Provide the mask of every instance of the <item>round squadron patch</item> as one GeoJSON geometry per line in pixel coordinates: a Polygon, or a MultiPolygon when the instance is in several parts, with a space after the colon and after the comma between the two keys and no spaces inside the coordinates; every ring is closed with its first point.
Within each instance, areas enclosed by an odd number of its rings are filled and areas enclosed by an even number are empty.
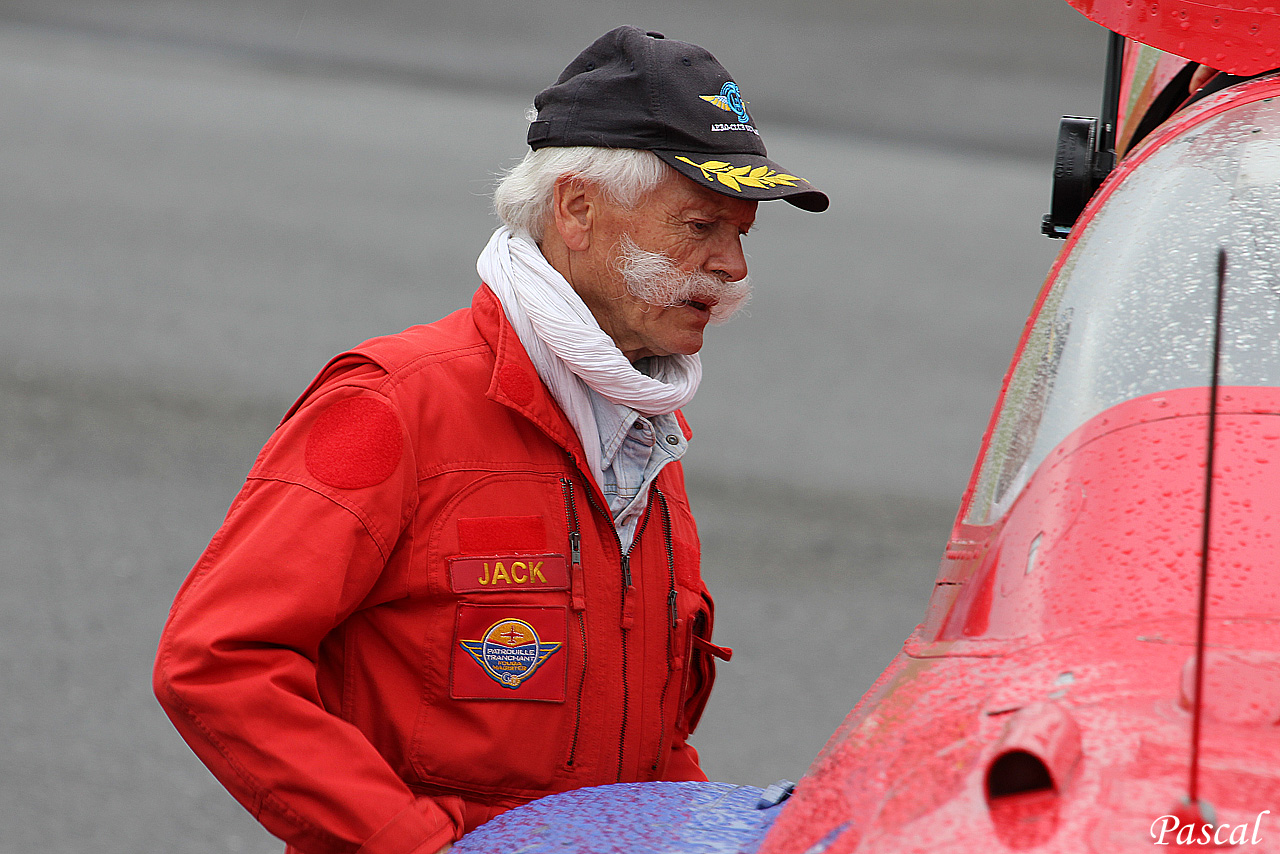
{"type": "Polygon", "coordinates": [[[503,619],[490,626],[479,640],[460,640],[460,644],[481,666],[487,675],[499,684],[512,690],[516,689],[545,663],[548,658],[562,647],[560,642],[543,643],[531,624],[519,619],[503,619]]]}

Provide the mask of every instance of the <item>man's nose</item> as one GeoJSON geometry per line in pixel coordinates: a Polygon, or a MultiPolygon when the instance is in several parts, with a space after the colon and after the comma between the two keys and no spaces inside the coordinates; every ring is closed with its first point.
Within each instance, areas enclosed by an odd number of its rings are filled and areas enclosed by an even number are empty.
{"type": "Polygon", "coordinates": [[[713,274],[727,281],[736,281],[745,277],[748,272],[747,264],[740,237],[736,236],[723,242],[718,248],[717,252],[709,261],[708,266],[713,274]]]}

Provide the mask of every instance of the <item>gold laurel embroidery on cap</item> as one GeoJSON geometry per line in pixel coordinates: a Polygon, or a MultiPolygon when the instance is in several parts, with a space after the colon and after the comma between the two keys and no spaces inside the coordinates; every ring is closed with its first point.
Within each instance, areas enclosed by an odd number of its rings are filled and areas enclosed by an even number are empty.
{"type": "Polygon", "coordinates": [[[796,176],[772,171],[766,166],[753,167],[749,166],[735,167],[728,162],[713,160],[697,163],[683,156],[677,156],[677,159],[700,169],[704,178],[709,181],[716,180],[736,191],[741,191],[741,185],[764,189],[771,189],[778,186],[794,187],[797,181],[803,180],[796,176]]]}

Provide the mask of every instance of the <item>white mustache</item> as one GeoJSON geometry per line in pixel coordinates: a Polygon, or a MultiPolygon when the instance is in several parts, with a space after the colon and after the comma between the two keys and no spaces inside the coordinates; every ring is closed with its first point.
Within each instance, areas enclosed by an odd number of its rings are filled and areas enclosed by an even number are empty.
{"type": "Polygon", "coordinates": [[[723,323],[748,302],[751,294],[750,276],[730,282],[704,272],[683,270],[666,254],[640,249],[629,236],[624,234],[620,238],[614,263],[630,294],[653,306],[673,307],[700,301],[708,305],[712,323],[723,323]]]}

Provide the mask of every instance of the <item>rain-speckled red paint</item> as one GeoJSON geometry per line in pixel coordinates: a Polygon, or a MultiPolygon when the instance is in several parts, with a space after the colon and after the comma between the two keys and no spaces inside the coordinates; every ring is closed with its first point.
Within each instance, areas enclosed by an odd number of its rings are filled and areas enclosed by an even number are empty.
{"type": "MultiPolygon", "coordinates": [[[[923,625],[821,753],[760,849],[760,854],[977,851],[1118,852],[1151,849],[1150,826],[1187,792],[1190,716],[1185,671],[1193,653],[1208,389],[1185,389],[1126,402],[1090,421],[1052,453],[1003,522],[972,556],[944,561],[934,625],[923,625]],[[1054,775],[1054,790],[988,802],[985,777],[996,757],[1014,747],[1040,753],[1054,775]],[[1078,729],[1079,751],[1051,747],[1064,716],[1078,729]],[[1043,534],[1035,566],[1026,572],[1030,542],[1043,534]],[[1020,730],[1032,732],[1027,740],[1009,739],[1020,730]]],[[[1201,789],[1222,822],[1253,824],[1260,811],[1280,807],[1280,596],[1275,581],[1280,507],[1280,388],[1224,388],[1219,416],[1208,634],[1211,656],[1207,679],[1201,789]]],[[[1251,851],[1280,851],[1280,814],[1262,840],[1251,851]]]]}
{"type": "Polygon", "coordinates": [[[1238,75],[1257,74],[1280,66],[1280,12],[1276,5],[1245,0],[1089,0],[1067,0],[1071,5],[1095,22],[1125,36],[1168,52],[1238,75]]]}

